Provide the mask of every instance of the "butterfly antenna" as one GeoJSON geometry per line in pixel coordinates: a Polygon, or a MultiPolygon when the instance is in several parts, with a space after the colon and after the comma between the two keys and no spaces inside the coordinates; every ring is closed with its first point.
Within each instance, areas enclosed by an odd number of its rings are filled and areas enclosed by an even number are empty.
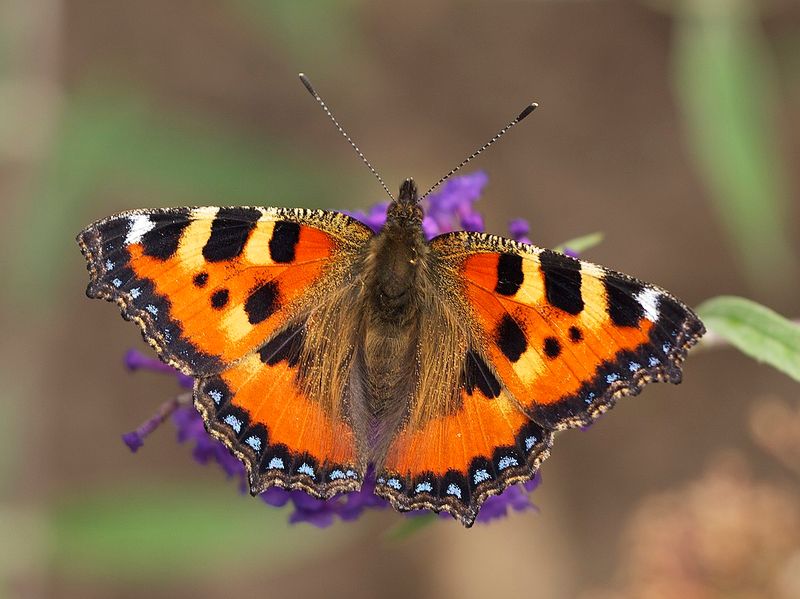
{"type": "Polygon", "coordinates": [[[338,130],[353,148],[359,157],[377,179],[389,197],[394,201],[394,197],[381,177],[375,169],[366,158],[358,147],[337,121],[326,104],[315,90],[308,78],[303,73],[299,73],[299,77],[304,86],[319,104],[338,130]]]}
{"type": "Polygon", "coordinates": [[[513,127],[533,112],[539,105],[534,102],[529,105],[515,118],[496,133],[493,137],[435,183],[420,199],[420,201],[427,197],[433,191],[472,160],[496,142],[513,127]]]}

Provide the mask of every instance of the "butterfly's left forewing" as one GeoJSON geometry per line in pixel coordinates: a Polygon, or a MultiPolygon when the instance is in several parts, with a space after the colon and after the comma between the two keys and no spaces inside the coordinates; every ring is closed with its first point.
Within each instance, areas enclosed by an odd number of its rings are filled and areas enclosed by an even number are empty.
{"type": "MultiPolygon", "coordinates": [[[[367,227],[342,214],[321,211],[244,207],[223,207],[138,210],[120,214],[91,225],[77,237],[91,272],[87,295],[117,302],[126,318],[134,321],[163,360],[195,378],[195,404],[203,415],[207,429],[243,461],[248,470],[251,489],[255,494],[272,485],[303,489],[319,497],[358,487],[363,479],[364,465],[358,463],[354,433],[348,421],[346,389],[339,387],[322,397],[310,385],[305,336],[318,311],[330,313],[326,323],[341,321],[342,304],[331,305],[335,298],[348,298],[347,289],[355,288],[354,267],[372,234],[367,227]]],[[[335,373],[346,367],[322,356],[313,367],[335,373]]],[[[335,332],[346,346],[355,330],[335,332]]],[[[314,329],[318,337],[335,338],[331,331],[314,329]]],[[[338,360],[347,361],[347,352],[338,352],[338,360]]]]}
{"type": "Polygon", "coordinates": [[[320,211],[248,207],[222,208],[204,207],[128,211],[92,224],[77,237],[88,264],[91,279],[86,295],[118,302],[125,317],[139,324],[145,337],[165,361],[188,374],[197,375],[215,372],[245,355],[287,323],[294,310],[313,300],[309,293],[323,283],[335,284],[332,266],[347,267],[354,260],[353,253],[371,234],[366,227],[342,214],[320,211]]]}

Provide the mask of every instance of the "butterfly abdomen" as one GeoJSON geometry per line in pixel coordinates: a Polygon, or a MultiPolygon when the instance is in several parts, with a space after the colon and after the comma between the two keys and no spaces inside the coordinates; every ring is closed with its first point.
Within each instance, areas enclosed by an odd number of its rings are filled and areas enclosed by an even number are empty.
{"type": "Polygon", "coordinates": [[[385,370],[386,365],[404,358],[413,343],[419,309],[419,268],[418,251],[404,229],[388,226],[373,240],[370,248],[365,275],[365,329],[364,341],[368,366],[374,365],[380,370],[385,370]]]}

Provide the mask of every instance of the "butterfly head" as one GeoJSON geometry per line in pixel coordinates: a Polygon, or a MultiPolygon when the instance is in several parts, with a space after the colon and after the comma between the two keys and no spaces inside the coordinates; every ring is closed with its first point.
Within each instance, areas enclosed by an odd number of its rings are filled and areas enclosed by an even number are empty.
{"type": "Polygon", "coordinates": [[[401,185],[397,202],[414,206],[418,203],[418,193],[416,184],[412,178],[407,178],[401,185]]]}
{"type": "Polygon", "coordinates": [[[401,185],[397,200],[393,201],[390,205],[387,212],[387,222],[405,227],[420,228],[423,217],[423,211],[420,205],[417,187],[413,179],[407,178],[401,185]]]}

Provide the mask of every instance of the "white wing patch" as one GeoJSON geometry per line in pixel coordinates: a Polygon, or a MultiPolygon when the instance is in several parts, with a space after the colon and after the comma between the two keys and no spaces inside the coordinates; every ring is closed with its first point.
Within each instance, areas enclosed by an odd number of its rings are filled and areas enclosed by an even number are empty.
{"type": "Polygon", "coordinates": [[[645,287],[636,297],[637,300],[644,310],[645,316],[649,321],[654,322],[658,321],[659,311],[658,307],[660,292],[652,288],[645,287]]]}
{"type": "Polygon", "coordinates": [[[125,245],[137,244],[141,242],[143,236],[154,228],[155,224],[147,214],[134,214],[129,218],[128,225],[128,231],[125,240],[125,245]]]}

